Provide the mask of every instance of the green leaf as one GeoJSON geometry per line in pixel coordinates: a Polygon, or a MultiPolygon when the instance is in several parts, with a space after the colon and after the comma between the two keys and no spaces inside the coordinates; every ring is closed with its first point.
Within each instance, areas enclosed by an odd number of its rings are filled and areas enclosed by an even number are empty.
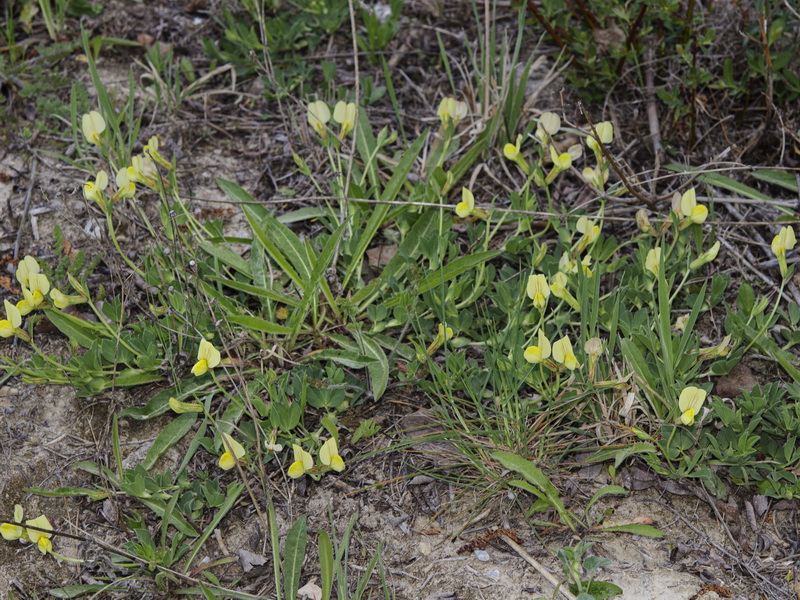
{"type": "MultiPolygon", "coordinates": [[[[427,129],[403,154],[402,158],[392,172],[392,176],[381,193],[380,200],[385,203],[394,201],[402,187],[408,180],[408,176],[427,138],[427,129]]],[[[352,276],[362,263],[364,253],[371,243],[375,235],[382,224],[392,205],[388,204],[378,204],[373,209],[367,224],[362,233],[357,246],[353,253],[353,257],[341,285],[346,286],[352,276]]]]}
{"type": "Polygon", "coordinates": [[[62,487],[50,490],[39,487],[30,487],[23,490],[25,492],[47,497],[64,497],[85,496],[93,500],[104,500],[109,496],[108,492],[85,488],[66,487],[62,487]]]}
{"type": "MultiPolygon", "coordinates": [[[[182,514],[172,511],[169,515],[168,522],[182,533],[191,537],[198,537],[198,532],[188,522],[182,514]]],[[[156,514],[159,518],[164,519],[166,514],[166,504],[160,500],[152,498],[135,498],[140,502],[146,506],[156,514]]]]}
{"type": "Polygon", "coordinates": [[[771,169],[756,169],[751,173],[755,178],[768,183],[782,187],[796,194],[800,191],[795,173],[771,169]]]}
{"type": "Polygon", "coordinates": [[[210,385],[208,381],[203,381],[202,378],[193,377],[182,380],[174,386],[160,392],[151,398],[144,407],[130,407],[123,410],[118,414],[119,418],[127,417],[139,420],[147,420],[161,415],[169,410],[169,398],[173,396],[180,400],[192,395],[201,389],[210,385]]]}
{"type": "Polygon", "coordinates": [[[295,297],[270,289],[264,288],[238,281],[225,278],[221,276],[209,273],[208,277],[210,280],[218,282],[227,287],[239,291],[258,297],[264,298],[289,305],[295,307],[300,305],[301,301],[295,297]]]}
{"type": "Polygon", "coordinates": [[[629,524],[625,525],[602,527],[595,530],[599,532],[613,532],[628,533],[641,536],[655,538],[660,538],[664,536],[664,533],[660,530],[652,526],[640,524],[629,524]]]}
{"type": "Polygon", "coordinates": [[[553,485],[541,469],[537,467],[531,462],[515,454],[497,451],[491,454],[492,458],[498,461],[506,468],[519,473],[524,476],[526,480],[538,488],[559,514],[562,520],[571,530],[576,531],[572,515],[566,508],[561,499],[557,489],[553,485]]]}
{"type": "Polygon", "coordinates": [[[157,437],[147,454],[142,464],[145,469],[149,471],[154,465],[157,460],[170,448],[180,441],[191,429],[197,419],[198,413],[191,412],[180,415],[166,426],[157,437]]]}
{"type": "Polygon", "coordinates": [[[624,446],[620,448],[604,448],[598,451],[585,460],[590,463],[604,462],[614,458],[614,467],[617,468],[630,456],[645,453],[657,453],[656,447],[652,444],[647,442],[638,442],[631,445],[624,446]]]}
{"type": "Polygon", "coordinates": [[[318,289],[321,289],[330,302],[330,305],[338,315],[338,311],[329,289],[323,278],[324,273],[333,259],[335,252],[347,223],[342,223],[328,239],[310,274],[304,283],[303,289],[305,290],[303,300],[301,304],[292,316],[290,325],[293,329],[291,344],[295,340],[305,319],[311,303],[318,295],[318,289]]]}
{"type": "Polygon", "coordinates": [[[604,496],[609,494],[626,496],[629,492],[622,487],[615,485],[607,485],[598,490],[593,496],[587,505],[584,514],[587,514],[590,508],[599,500],[604,496]]]}
{"type": "Polygon", "coordinates": [[[230,322],[238,324],[250,329],[273,335],[290,335],[293,331],[292,329],[278,324],[273,323],[257,317],[241,315],[227,316],[227,318],[230,322]]]}
{"type": "Polygon", "coordinates": [[[586,595],[593,600],[605,600],[623,594],[624,590],[613,583],[595,580],[590,582],[587,590],[586,595]]]}
{"type": "Polygon", "coordinates": [[[63,334],[69,338],[72,342],[88,349],[96,342],[103,338],[108,337],[106,329],[99,325],[90,323],[81,319],[54,309],[44,309],[44,312],[53,325],[63,334]]]}
{"type": "Polygon", "coordinates": [[[107,584],[78,584],[58,587],[48,590],[48,594],[54,598],[67,599],[77,598],[87,594],[110,594],[116,592],[124,593],[128,591],[126,587],[110,586],[107,584]]]}
{"type": "Polygon", "coordinates": [[[247,277],[252,279],[252,275],[249,263],[240,256],[232,251],[228,248],[223,246],[218,246],[208,243],[201,243],[200,248],[209,255],[217,259],[224,264],[238,271],[247,277]]]}
{"type": "Polygon", "coordinates": [[[236,503],[242,492],[246,489],[245,485],[237,481],[233,481],[227,487],[225,500],[219,508],[213,518],[206,527],[203,533],[195,543],[191,553],[183,567],[183,572],[188,573],[191,565],[194,560],[206,541],[217,528],[222,519],[226,516],[236,503]]]}
{"type": "Polygon", "coordinates": [[[263,213],[254,206],[255,200],[237,184],[218,177],[217,183],[226,195],[233,200],[241,203],[242,208],[255,235],[273,259],[279,266],[302,291],[303,287],[302,279],[290,262],[262,226],[261,217],[263,213]]]}
{"type": "MultiPolygon", "coordinates": [[[[481,252],[457,258],[435,272],[431,273],[421,280],[416,289],[417,293],[421,294],[427,292],[467,271],[480,265],[502,254],[503,250],[495,250],[491,251],[481,252]]],[[[400,300],[399,295],[385,302],[385,307],[390,308],[398,304],[400,300]]]]}
{"type": "Polygon", "coordinates": [[[307,520],[305,516],[301,516],[288,533],[286,539],[283,565],[284,569],[284,589],[287,600],[296,598],[301,576],[302,565],[305,555],[307,540],[307,520]]]}
{"type": "Polygon", "coordinates": [[[409,233],[399,247],[398,251],[384,268],[380,275],[353,295],[352,303],[359,307],[359,312],[364,311],[368,305],[372,303],[391,278],[399,279],[420,254],[420,246],[423,239],[436,230],[438,226],[437,219],[431,217],[431,213],[427,211],[420,215],[409,233]]]}
{"type": "Polygon", "coordinates": [[[322,597],[321,595],[321,600],[330,600],[333,582],[333,549],[330,537],[327,532],[323,530],[318,530],[318,552],[320,564],[322,597]]]}
{"type": "Polygon", "coordinates": [[[389,369],[388,359],[378,343],[369,336],[359,331],[353,331],[352,333],[356,341],[352,341],[344,336],[334,334],[330,336],[335,342],[344,348],[372,360],[364,365],[368,369],[373,396],[376,401],[380,398],[388,385],[389,369]]]}

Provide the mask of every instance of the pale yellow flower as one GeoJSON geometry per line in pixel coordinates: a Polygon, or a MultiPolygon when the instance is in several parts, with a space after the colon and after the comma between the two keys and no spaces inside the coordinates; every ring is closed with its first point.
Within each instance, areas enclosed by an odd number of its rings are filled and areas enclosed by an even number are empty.
{"type": "Polygon", "coordinates": [[[698,204],[696,198],[696,189],[692,187],[682,194],[680,204],[680,210],[683,217],[689,222],[697,224],[703,223],[706,219],[708,215],[708,208],[701,204],[698,204]]]}
{"type": "Polygon", "coordinates": [[[466,218],[472,215],[475,202],[473,193],[465,187],[462,190],[462,201],[457,204],[455,210],[456,214],[461,218],[466,218]]]}
{"type": "Polygon", "coordinates": [[[530,363],[535,364],[541,363],[551,356],[551,345],[544,332],[541,328],[537,335],[538,338],[536,346],[530,346],[525,350],[524,355],[525,360],[530,363]]]}
{"type": "Polygon", "coordinates": [[[698,414],[705,400],[707,393],[705,390],[692,386],[687,386],[681,393],[679,399],[679,408],[681,412],[679,419],[684,425],[689,426],[693,425],[698,414]]]}
{"type": "Polygon", "coordinates": [[[576,357],[574,354],[571,342],[567,336],[565,336],[552,344],[552,356],[557,363],[562,364],[569,370],[575,370],[579,365],[576,357]]]}
{"type": "Polygon", "coordinates": [[[561,119],[556,113],[550,112],[544,112],[540,117],[537,123],[537,127],[534,136],[544,144],[547,144],[552,137],[554,135],[560,130],[561,124],[561,119]]]}
{"type": "Polygon", "coordinates": [[[586,244],[591,244],[597,240],[601,231],[601,225],[596,224],[594,220],[590,220],[585,216],[583,216],[578,219],[576,226],[577,231],[583,234],[583,238],[586,240],[586,244]]]}
{"type": "Polygon", "coordinates": [[[26,533],[29,540],[36,545],[42,554],[46,554],[52,551],[52,543],[50,539],[53,533],[49,533],[53,528],[46,516],[42,515],[35,519],[29,520],[25,522],[28,527],[26,533]],[[37,529],[30,528],[35,526],[37,529]]]}
{"type": "Polygon", "coordinates": [[[83,192],[86,199],[97,203],[101,208],[105,207],[104,195],[103,194],[108,185],[108,174],[103,170],[97,173],[94,183],[91,181],[86,182],[83,187],[83,192]]]}
{"type": "Polygon", "coordinates": [[[115,199],[128,198],[132,198],[135,196],[136,188],[135,184],[130,179],[127,168],[122,168],[117,173],[115,179],[116,185],[118,189],[114,197],[115,199]]]}
{"type": "Polygon", "coordinates": [[[21,326],[22,316],[19,309],[15,305],[11,304],[8,300],[4,300],[4,304],[6,315],[6,319],[0,320],[0,337],[6,338],[14,336],[17,329],[21,326]]]}
{"type": "MultiPolygon", "coordinates": [[[[611,122],[608,121],[605,121],[595,124],[595,131],[600,141],[604,145],[610,144],[613,140],[613,126],[611,122]]],[[[586,137],[586,145],[595,152],[600,151],[600,146],[593,133],[586,137]]]]}
{"type": "Polygon", "coordinates": [[[715,260],[720,249],[720,241],[716,241],[707,251],[703,253],[690,263],[689,267],[692,270],[696,269],[715,260]]]}
{"type": "Polygon", "coordinates": [[[320,462],[324,465],[329,467],[338,472],[345,470],[345,464],[342,458],[338,453],[338,447],[335,438],[331,438],[322,445],[319,454],[320,462]]]}
{"type": "Polygon", "coordinates": [[[101,142],[101,135],[107,126],[101,114],[96,111],[92,111],[89,113],[82,116],[82,132],[89,143],[99,146],[101,142]]]}
{"type": "Polygon", "coordinates": [[[224,451],[219,460],[219,466],[224,470],[229,470],[234,467],[241,458],[245,456],[246,452],[242,445],[235,440],[227,433],[221,433],[224,441],[222,448],[224,451]]]}
{"type": "Polygon", "coordinates": [[[327,134],[326,127],[331,118],[330,109],[324,101],[319,100],[314,102],[309,103],[307,109],[307,117],[309,125],[325,140],[327,134]]]}
{"type": "Polygon", "coordinates": [[[530,274],[527,285],[527,294],[533,301],[534,307],[542,311],[546,306],[551,291],[546,278],[544,274],[536,274],[531,276],[530,274]]]}
{"type": "Polygon", "coordinates": [[[786,251],[793,249],[796,244],[796,238],[795,233],[792,227],[782,227],[778,235],[773,238],[771,245],[772,251],[778,260],[782,277],[786,277],[788,266],[786,260],[786,251]]]}
{"type": "Polygon", "coordinates": [[[220,351],[215,348],[211,343],[204,339],[200,343],[196,362],[191,371],[193,375],[200,376],[204,374],[210,369],[212,369],[219,365],[221,361],[221,356],[220,351]]]}
{"type": "Polygon", "coordinates": [[[437,112],[437,114],[443,126],[447,126],[451,121],[454,126],[467,115],[468,109],[466,102],[461,101],[457,101],[452,97],[444,97],[440,103],[437,112]]]}
{"type": "MultiPolygon", "coordinates": [[[[0,527],[0,534],[6,540],[11,541],[26,538],[26,533],[22,526],[9,523],[3,523],[0,527]]],[[[21,523],[23,518],[23,507],[16,503],[14,510],[14,521],[17,523],[21,523]]]]}
{"type": "Polygon", "coordinates": [[[357,110],[356,104],[352,102],[347,104],[343,101],[338,101],[334,108],[333,117],[336,122],[340,124],[340,129],[339,138],[343,139],[354,129],[357,110]]]}
{"type": "Polygon", "coordinates": [[[23,287],[29,287],[29,280],[30,276],[40,273],[41,269],[36,259],[29,255],[26,255],[19,263],[16,272],[16,278],[23,287]]]}
{"type": "Polygon", "coordinates": [[[290,466],[287,473],[291,478],[296,479],[310,471],[314,466],[313,457],[300,446],[296,444],[293,444],[294,461],[290,466]]]}
{"type": "Polygon", "coordinates": [[[645,261],[645,268],[655,276],[658,277],[659,266],[661,258],[661,247],[657,247],[649,250],[646,256],[645,261]]]}

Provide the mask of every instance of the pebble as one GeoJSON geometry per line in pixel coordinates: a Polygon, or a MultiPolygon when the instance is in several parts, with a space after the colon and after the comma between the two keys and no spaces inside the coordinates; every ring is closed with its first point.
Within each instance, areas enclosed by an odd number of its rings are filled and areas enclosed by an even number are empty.
{"type": "Polygon", "coordinates": [[[490,560],[490,556],[488,552],[484,550],[475,550],[474,553],[476,557],[479,561],[486,562],[490,560]]]}

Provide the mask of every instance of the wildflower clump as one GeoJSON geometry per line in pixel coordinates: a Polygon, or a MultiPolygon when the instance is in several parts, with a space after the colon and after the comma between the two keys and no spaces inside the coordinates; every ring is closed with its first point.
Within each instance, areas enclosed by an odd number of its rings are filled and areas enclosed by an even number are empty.
{"type": "Polygon", "coordinates": [[[48,518],[44,515],[25,521],[23,527],[22,522],[24,515],[23,506],[16,504],[14,510],[14,523],[1,523],[0,528],[0,534],[6,541],[19,541],[23,543],[28,542],[35,545],[43,555],[51,554],[61,560],[78,563],[83,562],[79,559],[68,558],[53,551],[52,536],[53,528],[48,518]]]}

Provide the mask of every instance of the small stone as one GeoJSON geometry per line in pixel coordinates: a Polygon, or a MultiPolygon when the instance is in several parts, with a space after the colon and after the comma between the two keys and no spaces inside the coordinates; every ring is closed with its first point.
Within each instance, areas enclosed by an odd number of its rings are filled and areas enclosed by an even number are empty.
{"type": "Polygon", "coordinates": [[[500,571],[496,569],[492,570],[485,573],[485,577],[497,583],[500,579],[500,571]]]}
{"type": "Polygon", "coordinates": [[[715,391],[716,395],[725,398],[735,398],[740,395],[743,391],[751,391],[759,382],[757,378],[747,366],[738,363],[727,375],[720,377],[716,384],[715,391]]]}
{"type": "Polygon", "coordinates": [[[420,553],[426,556],[430,554],[433,550],[432,546],[429,543],[425,542],[420,542],[418,546],[420,553]]]}
{"type": "Polygon", "coordinates": [[[490,556],[488,552],[484,550],[475,550],[474,553],[476,557],[479,561],[486,562],[490,560],[490,556]]]}

